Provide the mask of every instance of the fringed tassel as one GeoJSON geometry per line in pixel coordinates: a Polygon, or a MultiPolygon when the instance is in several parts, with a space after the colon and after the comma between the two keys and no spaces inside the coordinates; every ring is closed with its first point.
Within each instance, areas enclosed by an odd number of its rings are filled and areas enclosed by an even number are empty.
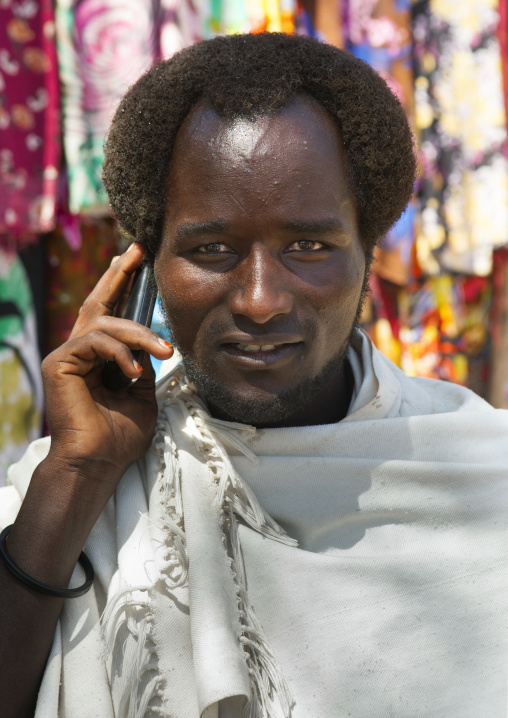
{"type": "Polygon", "coordinates": [[[217,485],[217,493],[213,504],[223,508],[227,503],[231,505],[235,513],[243,519],[253,529],[265,536],[289,546],[297,546],[298,542],[289,537],[262,508],[250,488],[245,485],[235,470],[226,451],[214,433],[221,433],[232,445],[240,447],[243,454],[258,461],[257,457],[240,441],[235,432],[239,430],[255,431],[254,427],[247,427],[241,424],[231,424],[213,419],[204,411],[202,403],[185,385],[180,385],[179,392],[172,396],[173,402],[178,404],[186,425],[198,449],[208,457],[208,464],[217,485]]]}
{"type": "Polygon", "coordinates": [[[159,478],[161,478],[161,501],[164,508],[164,526],[167,532],[163,570],[163,579],[170,591],[177,587],[186,585],[188,574],[188,559],[185,546],[185,539],[181,485],[181,471],[178,460],[177,450],[171,434],[169,423],[166,419],[156,437],[156,444],[160,447],[163,459],[159,478]]]}
{"type": "MultiPolygon", "coordinates": [[[[182,370],[177,368],[170,383],[169,395],[160,414],[154,438],[154,447],[161,459],[159,478],[166,533],[162,578],[170,590],[187,584],[188,571],[181,487],[181,473],[177,448],[172,438],[167,410],[170,404],[177,407],[199,450],[204,452],[217,489],[215,503],[221,511],[225,545],[231,547],[230,563],[235,584],[241,628],[241,641],[251,681],[251,696],[244,712],[244,718],[281,718],[290,718],[293,702],[285,680],[268,645],[248,599],[245,573],[239,540],[236,516],[263,535],[290,546],[298,545],[263,510],[254,495],[237,474],[221,441],[229,443],[251,460],[257,462],[257,457],[239,439],[236,432],[254,432],[255,428],[212,419],[195,393],[185,382],[182,370]]],[[[118,718],[144,718],[147,714],[165,715],[161,706],[150,705],[151,700],[162,695],[162,677],[158,671],[156,647],[152,635],[152,615],[148,588],[138,587],[121,592],[109,601],[102,618],[102,631],[107,655],[126,647],[117,645],[121,634],[124,641],[135,641],[135,647],[129,647],[129,665],[124,665],[125,689],[120,699],[118,718]],[[144,678],[149,672],[154,672],[139,694],[144,678]],[[146,593],[146,600],[135,599],[137,591],[146,593]]]]}
{"type": "Polygon", "coordinates": [[[247,662],[254,690],[244,712],[244,717],[258,716],[261,705],[261,717],[276,718],[280,714],[272,702],[275,693],[279,702],[284,718],[289,717],[294,703],[284,677],[277,665],[276,660],[269,646],[264,637],[262,629],[249,602],[246,587],[246,578],[238,532],[238,525],[234,515],[231,510],[228,517],[232,558],[232,569],[236,575],[238,603],[243,634],[241,638],[242,645],[247,657],[247,662]]]}
{"type": "Polygon", "coordinates": [[[118,651],[123,653],[123,674],[124,688],[119,700],[117,712],[118,718],[143,718],[151,709],[148,705],[152,699],[160,695],[160,687],[162,680],[157,667],[155,644],[152,637],[152,625],[153,617],[148,596],[145,600],[134,598],[133,594],[137,592],[147,593],[146,588],[132,588],[116,595],[108,604],[101,619],[103,640],[106,648],[104,659],[118,651]],[[151,673],[155,674],[148,680],[140,695],[143,678],[151,673]],[[122,640],[121,646],[118,640],[122,640]]]}
{"type": "MultiPolygon", "coordinates": [[[[129,659],[124,658],[123,677],[125,687],[119,701],[118,718],[142,718],[149,713],[162,714],[159,706],[150,706],[151,699],[162,696],[162,677],[159,673],[156,648],[152,636],[152,624],[153,616],[150,604],[149,592],[146,586],[128,588],[110,599],[101,620],[103,640],[106,648],[104,658],[120,650],[126,653],[127,642],[135,641],[135,647],[130,646],[129,659]],[[150,672],[154,674],[143,688],[143,677],[150,672]],[[138,591],[147,595],[144,600],[134,597],[138,591]],[[125,643],[119,646],[120,635],[125,643]]],[[[181,491],[181,475],[176,450],[165,415],[160,413],[154,439],[154,447],[162,460],[158,478],[161,489],[161,502],[164,509],[164,525],[167,531],[162,578],[170,589],[187,584],[188,560],[186,552],[181,491]]]]}
{"type": "Polygon", "coordinates": [[[213,503],[221,509],[225,544],[231,547],[230,563],[236,588],[238,608],[242,634],[241,641],[251,681],[251,695],[244,712],[244,718],[281,718],[290,718],[293,701],[287,684],[267,643],[260,625],[249,602],[246,585],[246,578],[235,515],[261,534],[289,546],[298,546],[297,542],[288,536],[262,508],[254,495],[237,474],[226,451],[219,438],[229,443],[250,459],[257,462],[257,458],[240,440],[236,434],[238,430],[255,432],[254,428],[240,424],[234,425],[211,418],[193,391],[180,380],[179,385],[171,393],[170,402],[178,405],[187,429],[193,438],[198,450],[208,457],[208,466],[218,489],[213,503]]]}

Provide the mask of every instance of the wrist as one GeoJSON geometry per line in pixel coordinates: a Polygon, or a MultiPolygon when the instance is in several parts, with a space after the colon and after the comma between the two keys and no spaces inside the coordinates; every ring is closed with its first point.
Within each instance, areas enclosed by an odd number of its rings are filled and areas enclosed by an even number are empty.
{"type": "Polygon", "coordinates": [[[50,449],[47,456],[38,466],[40,467],[63,474],[75,479],[93,480],[98,479],[107,482],[114,481],[121,477],[125,471],[127,467],[122,467],[109,460],[99,456],[88,456],[77,455],[68,447],[57,444],[52,438],[50,449]]]}
{"type": "Polygon", "coordinates": [[[14,562],[25,572],[40,582],[56,587],[65,588],[91,530],[117,484],[104,480],[112,476],[112,468],[104,465],[97,466],[97,462],[88,462],[69,460],[64,461],[51,452],[35,469],[26,495],[8,539],[8,552],[14,562]]]}

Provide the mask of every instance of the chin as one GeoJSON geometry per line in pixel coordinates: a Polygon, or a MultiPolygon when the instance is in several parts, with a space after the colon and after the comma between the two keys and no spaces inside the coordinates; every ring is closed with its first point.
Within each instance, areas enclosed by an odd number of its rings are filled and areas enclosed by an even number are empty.
{"type": "Polygon", "coordinates": [[[226,381],[221,383],[198,367],[187,357],[182,358],[187,376],[197,388],[200,397],[207,405],[213,416],[217,418],[260,427],[267,427],[285,422],[311,402],[326,385],[332,376],[342,366],[345,355],[345,350],[331,360],[317,376],[303,378],[281,393],[274,393],[252,390],[246,393],[232,390],[226,381]]]}

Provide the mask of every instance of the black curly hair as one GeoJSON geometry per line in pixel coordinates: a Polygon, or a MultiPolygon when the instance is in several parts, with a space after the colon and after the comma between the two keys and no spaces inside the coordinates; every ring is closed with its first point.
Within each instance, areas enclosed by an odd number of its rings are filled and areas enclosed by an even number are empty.
{"type": "Polygon", "coordinates": [[[279,111],[300,94],[313,97],[338,125],[349,159],[349,173],[358,211],[360,237],[368,260],[377,243],[400,216],[411,197],[416,167],[412,135],[403,109],[382,78],[365,63],[346,52],[308,37],[271,33],[223,36],[195,44],[153,67],[132,86],[123,98],[114,117],[106,144],[103,178],[111,206],[122,229],[147,246],[149,258],[154,258],[161,240],[167,194],[167,176],[172,150],[179,127],[197,101],[206,100],[223,118],[250,117],[279,111]]]}

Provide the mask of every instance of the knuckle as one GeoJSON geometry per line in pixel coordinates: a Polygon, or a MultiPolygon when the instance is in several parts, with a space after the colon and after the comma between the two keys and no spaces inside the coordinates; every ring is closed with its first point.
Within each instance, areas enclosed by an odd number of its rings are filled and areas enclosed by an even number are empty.
{"type": "Polygon", "coordinates": [[[116,349],[116,351],[119,357],[122,357],[126,359],[132,359],[132,355],[130,349],[124,344],[119,344],[116,349]]]}
{"type": "Polygon", "coordinates": [[[92,320],[91,325],[93,331],[98,331],[98,330],[102,331],[108,327],[109,321],[112,317],[105,315],[101,315],[96,317],[92,320]]]}
{"type": "Polygon", "coordinates": [[[88,340],[95,344],[101,342],[102,342],[104,336],[103,332],[96,328],[91,328],[87,333],[88,340]]]}
{"type": "Polygon", "coordinates": [[[44,375],[50,372],[52,367],[53,367],[55,360],[54,356],[54,352],[50,353],[52,354],[47,355],[44,359],[41,364],[41,373],[44,375]]]}
{"type": "Polygon", "coordinates": [[[80,312],[81,313],[88,310],[90,306],[93,302],[94,301],[91,293],[85,299],[81,307],[80,312]]]}

